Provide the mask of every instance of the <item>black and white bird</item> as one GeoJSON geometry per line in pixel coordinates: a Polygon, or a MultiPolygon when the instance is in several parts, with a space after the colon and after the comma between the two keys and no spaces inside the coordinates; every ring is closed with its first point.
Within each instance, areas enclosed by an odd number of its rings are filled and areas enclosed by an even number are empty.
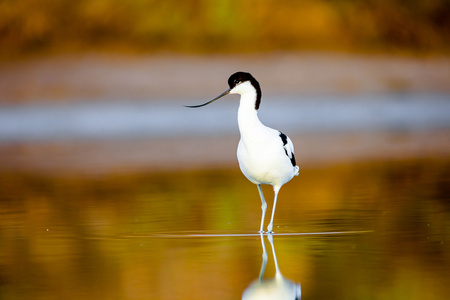
{"type": "Polygon", "coordinates": [[[273,223],[277,199],[280,188],[294,177],[298,175],[299,169],[296,163],[293,144],[289,137],[280,131],[268,127],[261,123],[257,114],[261,101],[261,89],[257,80],[250,73],[238,72],[230,76],[228,80],[229,89],[213,99],[203,104],[191,106],[186,106],[192,108],[201,107],[211,103],[228,94],[240,94],[240,103],[238,111],[238,124],[241,137],[237,150],[237,156],[240,168],[245,177],[257,186],[262,203],[262,214],[260,232],[263,232],[264,221],[267,205],[261,188],[261,184],[265,184],[272,185],[274,190],[274,200],[270,223],[267,228],[269,233],[273,232],[273,223]]]}

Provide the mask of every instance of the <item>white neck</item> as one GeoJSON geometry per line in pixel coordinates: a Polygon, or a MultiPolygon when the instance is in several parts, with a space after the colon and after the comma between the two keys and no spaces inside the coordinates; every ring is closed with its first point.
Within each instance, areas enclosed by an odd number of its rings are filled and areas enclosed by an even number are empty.
{"type": "Polygon", "coordinates": [[[257,111],[255,108],[255,103],[257,95],[256,90],[252,89],[247,91],[241,95],[240,103],[238,111],[238,123],[240,132],[243,139],[248,138],[257,131],[258,127],[259,128],[265,127],[260,121],[257,115],[257,111]]]}

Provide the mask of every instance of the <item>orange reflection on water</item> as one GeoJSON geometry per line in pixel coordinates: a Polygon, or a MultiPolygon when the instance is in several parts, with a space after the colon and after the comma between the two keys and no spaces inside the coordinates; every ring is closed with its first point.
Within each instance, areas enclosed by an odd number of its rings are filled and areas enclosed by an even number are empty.
{"type": "MultiPolygon", "coordinates": [[[[1,173],[0,178],[0,290],[5,299],[32,298],[63,299],[238,299],[256,277],[261,267],[261,241],[259,236],[235,236],[183,237],[187,232],[210,233],[256,233],[259,227],[260,203],[255,186],[247,181],[238,170],[224,169],[151,173],[128,173],[90,176],[74,175],[42,175],[30,173],[1,173]],[[170,235],[180,234],[177,239],[170,235]],[[157,237],[161,233],[170,234],[157,237]]],[[[369,297],[376,299],[444,299],[449,291],[448,271],[450,263],[449,159],[423,160],[381,161],[302,169],[300,176],[286,185],[280,195],[274,229],[277,258],[282,274],[294,282],[302,282],[302,297],[314,299],[363,299],[369,297]],[[316,233],[337,231],[366,231],[360,234],[286,235],[282,233],[316,233]]],[[[268,263],[265,272],[269,278],[277,271],[268,263]]]]}

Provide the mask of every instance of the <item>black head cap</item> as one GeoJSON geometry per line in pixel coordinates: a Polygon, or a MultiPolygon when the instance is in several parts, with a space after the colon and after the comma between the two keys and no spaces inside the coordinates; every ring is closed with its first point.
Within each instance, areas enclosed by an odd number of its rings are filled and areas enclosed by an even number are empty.
{"type": "Polygon", "coordinates": [[[250,82],[256,90],[257,94],[257,98],[255,104],[255,109],[258,110],[260,105],[261,99],[261,90],[260,86],[258,82],[250,73],[242,72],[237,72],[235,73],[229,77],[228,82],[230,89],[234,88],[237,85],[246,81],[250,81],[250,82]]]}

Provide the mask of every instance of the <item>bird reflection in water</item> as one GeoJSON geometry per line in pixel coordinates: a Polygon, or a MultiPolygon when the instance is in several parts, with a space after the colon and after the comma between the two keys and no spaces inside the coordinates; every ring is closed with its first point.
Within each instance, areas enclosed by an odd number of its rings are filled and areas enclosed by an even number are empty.
{"type": "Polygon", "coordinates": [[[263,259],[260,272],[259,277],[250,284],[244,291],[242,296],[242,300],[262,300],[266,299],[277,300],[299,300],[301,297],[301,289],[300,284],[297,284],[284,277],[280,272],[273,242],[273,234],[266,234],[272,249],[276,272],[274,278],[268,279],[263,279],[263,278],[268,258],[263,235],[261,232],[261,240],[263,251],[263,259]]]}

